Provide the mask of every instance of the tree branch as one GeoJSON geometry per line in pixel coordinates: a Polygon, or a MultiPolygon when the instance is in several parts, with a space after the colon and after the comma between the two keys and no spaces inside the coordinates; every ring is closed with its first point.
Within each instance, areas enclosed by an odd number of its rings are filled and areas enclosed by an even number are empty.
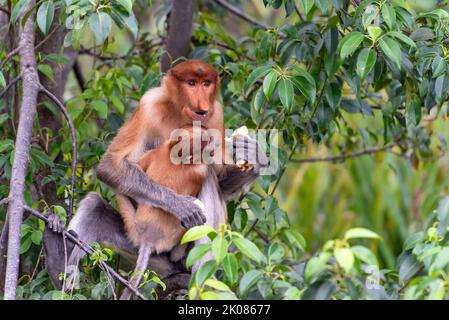
{"type": "Polygon", "coordinates": [[[0,98],[2,98],[8,91],[13,85],[21,79],[21,75],[18,75],[18,76],[11,80],[6,87],[0,94],[0,98]]]}
{"type": "Polygon", "coordinates": [[[3,68],[6,63],[7,62],[15,55],[19,53],[19,51],[20,47],[18,47],[13,50],[9,52],[3,61],[1,61],[0,65],[0,69],[4,69],[3,68]]]}
{"type": "Polygon", "coordinates": [[[215,0],[216,3],[236,16],[254,25],[264,29],[268,29],[270,27],[269,26],[265,24],[260,22],[253,18],[247,15],[243,12],[231,4],[226,1],[222,0],[215,0]]]}
{"type": "Polygon", "coordinates": [[[389,149],[393,148],[394,144],[392,144],[380,147],[367,148],[356,152],[326,157],[298,159],[290,159],[290,162],[297,163],[303,163],[324,162],[333,162],[341,160],[346,160],[346,159],[359,157],[365,155],[377,153],[389,150],[389,149]]]}
{"type": "Polygon", "coordinates": [[[71,193],[70,200],[68,217],[68,221],[70,221],[72,217],[73,213],[73,208],[75,188],[76,171],[77,163],[77,141],[76,130],[73,121],[70,116],[67,110],[61,101],[52,93],[43,86],[41,84],[39,87],[40,91],[46,95],[60,110],[66,119],[69,126],[70,131],[72,140],[72,164],[71,171],[72,169],[71,176],[71,193]]]}
{"type": "MultiPolygon", "coordinates": [[[[39,89],[39,79],[36,64],[34,45],[34,13],[31,13],[24,26],[20,22],[19,37],[19,44],[20,68],[23,81],[23,96],[18,128],[14,152],[14,160],[11,173],[9,200],[7,213],[9,221],[9,226],[5,290],[4,300],[15,300],[16,296],[17,281],[19,272],[21,226],[25,204],[24,195],[25,179],[26,175],[33,124],[36,115],[37,101],[39,89]]],[[[34,5],[36,1],[32,0],[27,3],[22,11],[20,21],[22,21],[24,13],[29,11],[34,5]]]]}
{"type": "MultiPolygon", "coordinates": [[[[19,46],[8,53],[4,60],[0,62],[0,69],[2,69],[5,64],[15,55],[19,53],[20,49],[20,44],[19,46]]],[[[53,36],[54,32],[59,28],[57,27],[55,27],[45,38],[36,45],[34,49],[37,50],[49,39],[53,36]]]]}
{"type": "MultiPolygon", "coordinates": [[[[112,268],[103,261],[100,262],[103,269],[119,281],[133,292],[138,297],[143,300],[148,300],[124,278],[112,268]]],[[[76,237],[71,233],[64,229],[63,231],[63,235],[73,242],[76,245],[88,254],[92,254],[96,251],[89,245],[76,237]]],[[[38,211],[28,206],[24,205],[24,210],[41,220],[48,224],[48,218],[46,217],[38,211]]]]}

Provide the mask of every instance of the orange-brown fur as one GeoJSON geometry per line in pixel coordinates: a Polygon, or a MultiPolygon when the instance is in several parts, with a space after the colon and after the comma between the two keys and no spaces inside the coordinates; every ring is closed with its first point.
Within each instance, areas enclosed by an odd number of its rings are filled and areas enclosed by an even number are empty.
{"type": "MultiPolygon", "coordinates": [[[[109,153],[115,167],[120,167],[122,159],[126,159],[137,164],[145,152],[145,146],[142,137],[146,137],[151,142],[162,142],[168,140],[173,130],[192,124],[195,119],[192,118],[192,110],[208,110],[207,117],[201,120],[202,126],[220,131],[222,138],[222,150],[225,155],[223,108],[216,99],[219,88],[219,78],[216,71],[207,63],[197,60],[190,60],[173,67],[163,79],[161,86],[150,90],[142,97],[139,105],[131,116],[119,130],[117,135],[112,141],[109,148],[109,153]],[[213,81],[209,87],[193,90],[185,83],[191,76],[200,82],[206,80],[213,81]]],[[[125,222],[129,226],[129,219],[136,214],[134,206],[127,197],[117,194],[116,197],[120,213],[125,222]]],[[[180,167],[172,167],[172,164],[167,162],[158,169],[152,166],[150,177],[156,181],[163,178],[156,173],[170,172],[172,176],[177,178],[177,172],[182,171],[180,167]],[[163,170],[162,166],[168,166],[163,170]]],[[[173,222],[173,230],[178,230],[173,238],[179,238],[179,221],[173,216],[160,210],[158,217],[164,221],[156,224],[168,225],[173,222]]],[[[219,165],[213,165],[218,175],[223,166],[219,165]]],[[[169,245],[161,245],[161,247],[169,247],[173,242],[170,238],[169,245]]],[[[134,235],[129,234],[130,238],[135,238],[134,235]]],[[[151,160],[151,152],[147,159],[151,160]]],[[[169,185],[170,188],[170,181],[166,181],[169,185]]]]}
{"type": "MultiPolygon", "coordinates": [[[[119,195],[117,199],[122,208],[125,208],[122,214],[128,236],[133,243],[139,247],[146,244],[151,244],[152,250],[158,253],[169,251],[178,244],[182,236],[186,230],[181,226],[180,220],[173,215],[159,208],[142,205],[139,206],[134,214],[134,208],[127,208],[127,199],[119,195]]],[[[206,177],[207,171],[207,164],[174,164],[170,158],[170,153],[171,149],[178,141],[168,140],[158,147],[145,153],[138,162],[138,164],[152,180],[159,184],[169,188],[179,194],[184,195],[197,196],[206,177]]],[[[187,131],[193,139],[192,129],[190,127],[187,131]]],[[[178,143],[189,143],[192,147],[192,140],[188,141],[183,141],[178,143]]]]}

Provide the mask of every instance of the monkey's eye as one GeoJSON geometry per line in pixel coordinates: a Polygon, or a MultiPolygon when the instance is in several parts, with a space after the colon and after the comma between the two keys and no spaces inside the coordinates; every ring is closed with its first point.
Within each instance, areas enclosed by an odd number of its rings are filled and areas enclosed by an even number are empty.
{"type": "Polygon", "coordinates": [[[196,81],[194,80],[188,80],[187,82],[189,86],[195,86],[196,85],[196,81]]]}
{"type": "Polygon", "coordinates": [[[209,80],[205,80],[204,82],[203,80],[203,85],[206,87],[210,86],[212,82],[209,80]]]}

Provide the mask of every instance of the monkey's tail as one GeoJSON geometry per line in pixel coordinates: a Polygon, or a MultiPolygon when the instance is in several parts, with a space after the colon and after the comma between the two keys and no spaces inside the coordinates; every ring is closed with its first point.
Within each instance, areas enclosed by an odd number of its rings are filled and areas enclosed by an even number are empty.
{"type": "MultiPolygon", "coordinates": [[[[130,283],[134,288],[138,288],[139,285],[143,277],[143,275],[147,268],[150,256],[152,254],[152,250],[151,246],[143,244],[139,249],[139,253],[134,272],[131,279],[130,283]]],[[[120,300],[128,300],[132,297],[132,292],[127,288],[126,288],[120,298],[120,300]]]]}

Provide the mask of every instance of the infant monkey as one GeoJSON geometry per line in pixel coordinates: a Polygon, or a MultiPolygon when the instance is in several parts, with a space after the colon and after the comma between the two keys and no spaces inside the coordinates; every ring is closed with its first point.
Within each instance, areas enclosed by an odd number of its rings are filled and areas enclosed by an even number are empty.
{"type": "MultiPolygon", "coordinates": [[[[202,152],[209,143],[209,136],[204,128],[188,126],[180,129],[178,139],[169,139],[156,148],[145,153],[137,163],[154,182],[169,188],[178,194],[196,197],[200,191],[207,175],[207,165],[199,154],[193,154],[202,152]]],[[[142,273],[146,270],[150,254],[171,251],[179,242],[186,230],[177,217],[159,208],[140,204],[134,214],[134,208],[129,206],[129,200],[125,197],[118,195],[117,200],[128,237],[139,250],[134,276],[130,282],[136,287],[140,284],[142,273]]],[[[127,299],[131,298],[131,293],[127,288],[120,299],[127,299]]]]}

